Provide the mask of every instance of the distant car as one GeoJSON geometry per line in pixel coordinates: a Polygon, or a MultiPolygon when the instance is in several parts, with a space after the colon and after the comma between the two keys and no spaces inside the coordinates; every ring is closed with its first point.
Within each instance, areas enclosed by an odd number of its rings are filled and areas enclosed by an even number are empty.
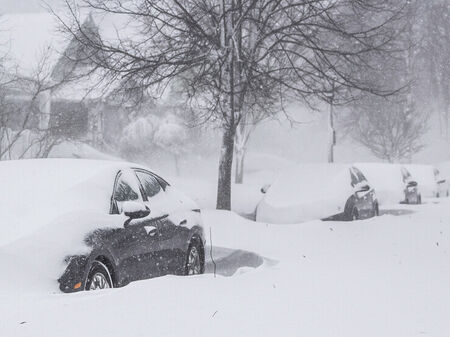
{"type": "Polygon", "coordinates": [[[256,220],[260,222],[277,223],[297,223],[316,219],[329,220],[353,220],[369,218],[379,214],[378,201],[374,190],[360,170],[349,165],[331,164],[311,164],[295,166],[281,173],[273,184],[265,186],[261,190],[265,195],[257,207],[256,214],[256,220]]]}
{"type": "Polygon", "coordinates": [[[408,170],[403,166],[398,164],[380,163],[356,163],[355,166],[362,170],[374,188],[375,188],[380,205],[401,203],[414,204],[421,204],[421,196],[418,187],[418,183],[413,178],[408,170]]]}
{"type": "Polygon", "coordinates": [[[0,180],[5,186],[7,173],[19,192],[5,190],[0,195],[1,207],[7,207],[17,222],[17,227],[0,229],[0,234],[10,235],[13,239],[4,244],[7,255],[0,254],[0,260],[6,256],[20,256],[27,260],[31,254],[33,267],[28,273],[39,269],[42,278],[58,277],[60,291],[73,292],[84,290],[95,290],[123,286],[133,281],[169,274],[188,275],[204,273],[205,264],[204,237],[200,211],[194,202],[173,188],[166,180],[143,166],[128,163],[73,159],[49,159],[0,162],[0,180]],[[18,202],[22,193],[37,205],[36,210],[18,202]],[[40,221],[40,216],[49,216],[45,220],[40,221]],[[60,265],[62,274],[56,275],[60,265]],[[53,274],[46,274],[47,268],[53,274]]]}
{"type": "Polygon", "coordinates": [[[404,184],[404,192],[405,196],[404,203],[409,204],[421,204],[422,202],[422,197],[420,193],[418,184],[413,178],[410,173],[406,168],[402,166],[400,169],[401,169],[402,176],[402,180],[404,184]]]}
{"type": "Polygon", "coordinates": [[[423,197],[434,197],[438,198],[443,197],[449,197],[449,191],[447,182],[445,178],[441,177],[440,172],[437,168],[431,165],[423,165],[413,164],[411,165],[407,165],[405,166],[409,171],[414,178],[418,183],[420,192],[423,197]]]}

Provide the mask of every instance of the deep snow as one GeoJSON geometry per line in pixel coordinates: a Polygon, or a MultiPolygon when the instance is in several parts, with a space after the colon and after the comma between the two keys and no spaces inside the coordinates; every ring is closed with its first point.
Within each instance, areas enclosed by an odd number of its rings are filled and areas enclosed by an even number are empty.
{"type": "MultiPolygon", "coordinates": [[[[425,200],[425,205],[386,205],[379,218],[353,222],[329,222],[313,221],[291,225],[276,225],[249,221],[232,212],[204,210],[202,215],[206,226],[207,242],[213,245],[207,247],[207,274],[191,277],[168,276],[134,283],[123,288],[94,293],[60,294],[55,280],[41,280],[39,270],[28,271],[39,256],[28,256],[26,263],[12,250],[7,256],[1,243],[2,283],[0,287],[0,336],[181,336],[327,336],[340,337],[383,336],[450,336],[448,316],[450,309],[450,258],[450,198],[425,200]],[[51,287],[40,287],[41,282],[51,287]]],[[[260,199],[259,186],[273,178],[273,172],[254,171],[248,174],[246,184],[234,187],[234,209],[251,210],[260,199]]],[[[203,208],[213,207],[215,184],[204,180],[201,185],[197,180],[177,179],[168,181],[198,200],[203,208]]],[[[51,236],[44,243],[28,235],[20,255],[27,256],[30,242],[35,243],[34,252],[41,244],[44,252],[52,242],[51,236]]],[[[74,220],[73,229],[77,234],[80,230],[74,220]]]]}
{"type": "MultiPolygon", "coordinates": [[[[218,273],[192,277],[169,276],[135,283],[123,288],[92,293],[62,294],[58,292],[13,295],[0,291],[0,336],[7,336],[218,336],[393,336],[448,336],[450,332],[448,317],[450,310],[450,266],[449,259],[450,237],[449,199],[432,200],[421,206],[395,206],[399,211],[384,211],[385,215],[371,220],[341,223],[314,221],[296,225],[273,225],[251,222],[229,212],[204,211],[204,221],[211,227],[213,247],[218,273]],[[231,277],[220,276],[233,267],[242,267],[231,277]],[[255,269],[248,266],[257,266],[258,257],[262,257],[262,265],[255,269]],[[224,256],[230,259],[228,264],[223,262],[224,256]]],[[[207,270],[213,270],[210,262],[207,270]]]]}

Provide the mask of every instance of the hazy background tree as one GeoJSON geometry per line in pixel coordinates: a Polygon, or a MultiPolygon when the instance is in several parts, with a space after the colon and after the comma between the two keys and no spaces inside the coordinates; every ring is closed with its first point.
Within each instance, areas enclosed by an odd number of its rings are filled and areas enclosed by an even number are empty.
{"type": "Polygon", "coordinates": [[[308,102],[323,98],[329,90],[323,84],[331,78],[338,84],[355,90],[387,94],[385,90],[359,78],[351,69],[351,65],[367,66],[367,54],[383,52],[396,37],[396,24],[401,16],[403,1],[375,0],[306,1],[294,0],[231,0],[215,1],[193,0],[183,2],[149,1],[88,0],[82,2],[84,8],[100,15],[114,15],[119,19],[128,18],[121,26],[117,21],[116,36],[108,40],[95,32],[85,31],[81,23],[79,7],[73,3],[68,5],[71,18],[60,18],[66,32],[88,47],[88,56],[98,68],[106,70],[106,80],[132,80],[141,87],[155,90],[155,84],[159,84],[159,90],[165,86],[165,82],[175,78],[181,79],[190,99],[194,99],[206,112],[200,115],[219,125],[222,130],[222,143],[219,166],[217,204],[218,209],[231,209],[231,176],[236,133],[239,126],[246,118],[251,106],[267,93],[272,93],[279,107],[290,96],[308,102]]]}
{"type": "Polygon", "coordinates": [[[402,29],[396,40],[393,48],[402,52],[392,54],[376,55],[377,63],[383,66],[384,71],[380,73],[377,69],[373,70],[368,69],[360,75],[391,90],[400,89],[394,97],[379,97],[371,95],[366,95],[360,99],[350,104],[348,111],[342,117],[344,128],[352,138],[366,147],[377,157],[390,162],[411,161],[412,156],[424,148],[423,137],[428,129],[428,120],[431,108],[421,104],[420,99],[423,88],[420,68],[421,64],[419,57],[424,43],[421,19],[424,8],[422,2],[413,0],[408,2],[404,9],[402,29]]]}
{"type": "Polygon", "coordinates": [[[63,123],[56,125],[50,121],[50,92],[63,84],[64,80],[58,82],[52,81],[48,66],[48,54],[44,52],[31,76],[23,76],[10,67],[7,69],[0,64],[0,160],[43,157],[47,157],[54,146],[60,143],[68,138],[67,133],[62,134],[57,132],[59,128],[70,129],[70,125],[63,123]]]}
{"type": "Polygon", "coordinates": [[[422,48],[418,51],[417,60],[420,64],[420,68],[416,70],[416,76],[420,76],[422,85],[421,90],[420,100],[435,112],[438,118],[441,135],[445,137],[447,141],[450,139],[449,125],[450,119],[450,61],[448,56],[450,52],[450,2],[443,0],[431,0],[421,2],[421,9],[415,23],[416,30],[422,34],[422,48]]]}

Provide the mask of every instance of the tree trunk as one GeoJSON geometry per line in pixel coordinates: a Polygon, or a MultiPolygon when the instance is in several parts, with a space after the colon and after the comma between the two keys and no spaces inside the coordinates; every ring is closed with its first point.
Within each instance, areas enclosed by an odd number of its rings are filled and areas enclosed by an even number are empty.
{"type": "Polygon", "coordinates": [[[250,135],[254,127],[254,123],[250,124],[247,124],[249,115],[245,116],[236,130],[235,141],[235,184],[242,184],[244,177],[244,170],[245,158],[247,150],[248,140],[249,142],[250,135]]]}
{"type": "Polygon", "coordinates": [[[224,128],[219,166],[218,179],[217,204],[217,209],[226,210],[231,210],[231,183],[232,169],[234,146],[234,142],[236,129],[234,126],[230,127],[228,126],[224,128]]]}
{"type": "Polygon", "coordinates": [[[237,184],[241,184],[243,183],[244,173],[244,166],[246,150],[245,148],[240,148],[236,150],[235,167],[235,183],[237,184]]]}
{"type": "Polygon", "coordinates": [[[335,135],[334,122],[334,114],[333,103],[331,100],[330,104],[329,117],[329,121],[328,119],[329,125],[328,125],[330,136],[329,134],[328,154],[328,163],[334,163],[334,147],[336,143],[335,135]]]}

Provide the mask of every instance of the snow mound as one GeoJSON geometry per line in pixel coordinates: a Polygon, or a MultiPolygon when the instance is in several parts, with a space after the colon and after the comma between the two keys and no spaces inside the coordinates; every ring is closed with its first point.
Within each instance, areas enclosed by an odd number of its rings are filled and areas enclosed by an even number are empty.
{"type": "Polygon", "coordinates": [[[123,159],[102,152],[87,144],[80,142],[65,141],[53,147],[49,155],[49,158],[64,158],[87,159],[107,160],[111,161],[119,161],[123,159]]]}

